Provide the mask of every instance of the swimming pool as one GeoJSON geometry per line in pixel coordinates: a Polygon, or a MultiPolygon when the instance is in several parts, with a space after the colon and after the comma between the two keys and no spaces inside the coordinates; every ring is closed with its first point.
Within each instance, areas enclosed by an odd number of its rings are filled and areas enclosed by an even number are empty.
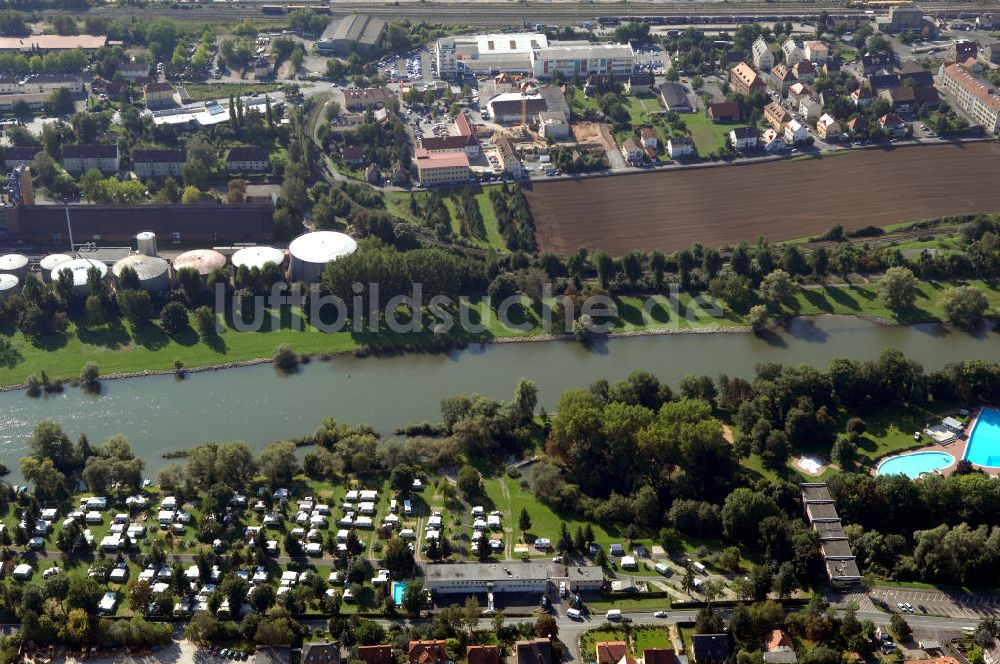
{"type": "Polygon", "coordinates": [[[406,587],[406,583],[400,582],[392,582],[392,596],[394,605],[398,607],[402,605],[403,597],[406,587]]]}
{"type": "Polygon", "coordinates": [[[889,458],[878,465],[877,475],[902,475],[914,479],[925,473],[945,468],[953,464],[955,460],[951,454],[935,451],[917,452],[889,458]]]}
{"type": "Polygon", "coordinates": [[[982,408],[978,418],[969,438],[965,453],[964,458],[976,465],[987,467],[1000,467],[1000,410],[989,408],[982,408]]]}

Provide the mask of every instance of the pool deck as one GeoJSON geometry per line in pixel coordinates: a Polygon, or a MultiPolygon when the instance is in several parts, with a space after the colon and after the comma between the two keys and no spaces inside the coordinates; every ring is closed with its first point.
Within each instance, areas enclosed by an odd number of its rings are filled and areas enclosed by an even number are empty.
{"type": "MultiPolygon", "coordinates": [[[[943,452],[951,455],[955,458],[955,462],[948,466],[937,471],[946,477],[955,471],[958,461],[964,459],[972,432],[977,422],[983,406],[977,408],[970,414],[969,421],[960,435],[950,442],[944,444],[934,443],[918,448],[907,450],[903,452],[886,455],[875,460],[869,472],[877,476],[878,466],[888,459],[922,452],[943,452]]],[[[985,467],[974,463],[975,468],[984,472],[991,477],[1000,476],[1000,468],[985,467]]],[[[987,407],[995,407],[988,404],[983,404],[987,407]]]]}

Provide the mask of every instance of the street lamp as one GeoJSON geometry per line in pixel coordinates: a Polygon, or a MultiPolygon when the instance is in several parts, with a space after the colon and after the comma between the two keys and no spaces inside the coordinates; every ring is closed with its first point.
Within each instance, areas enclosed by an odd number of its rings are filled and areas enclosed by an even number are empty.
{"type": "Polygon", "coordinates": [[[74,251],[74,244],[72,228],[69,209],[68,200],[68,196],[63,197],[66,222],[68,231],[70,246],[70,252],[73,253],[74,251]]]}

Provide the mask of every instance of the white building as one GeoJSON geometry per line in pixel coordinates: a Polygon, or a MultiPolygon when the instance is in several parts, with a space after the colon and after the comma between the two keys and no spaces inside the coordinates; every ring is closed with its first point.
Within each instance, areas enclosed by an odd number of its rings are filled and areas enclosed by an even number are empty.
{"type": "Polygon", "coordinates": [[[802,123],[794,119],[785,126],[784,135],[786,142],[797,144],[806,142],[809,138],[809,133],[807,127],[802,123]]]}
{"type": "Polygon", "coordinates": [[[668,152],[672,160],[681,157],[690,156],[695,154],[695,150],[694,145],[690,139],[685,138],[671,137],[667,143],[668,152]]]}
{"type": "Polygon", "coordinates": [[[760,36],[755,41],[752,46],[752,57],[754,64],[757,69],[766,70],[771,69],[774,65],[774,55],[764,38],[760,36]]]}
{"type": "Polygon", "coordinates": [[[995,133],[1000,132],[1000,96],[987,80],[970,72],[962,64],[953,64],[941,68],[940,85],[958,106],[988,131],[995,133]]]}
{"type": "Polygon", "coordinates": [[[804,53],[802,49],[794,39],[790,37],[782,44],[782,50],[784,54],[785,63],[790,67],[804,59],[804,53]]]}
{"type": "Polygon", "coordinates": [[[579,77],[584,78],[591,75],[601,75],[613,77],[624,77],[633,73],[634,65],[634,50],[630,44],[577,44],[559,45],[555,44],[533,50],[531,56],[531,71],[536,78],[545,79],[551,78],[554,73],[559,71],[567,78],[579,77]]]}
{"type": "Polygon", "coordinates": [[[532,54],[535,49],[547,47],[549,42],[543,33],[513,33],[505,34],[492,33],[476,35],[439,38],[434,48],[434,56],[437,64],[439,77],[447,80],[455,77],[460,67],[464,70],[477,73],[526,73],[531,71],[532,54]]]}

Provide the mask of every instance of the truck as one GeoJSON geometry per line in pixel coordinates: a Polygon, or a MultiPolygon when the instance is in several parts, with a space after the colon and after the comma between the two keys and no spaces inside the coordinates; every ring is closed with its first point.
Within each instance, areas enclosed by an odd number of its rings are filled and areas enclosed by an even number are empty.
{"type": "Polygon", "coordinates": [[[607,611],[606,615],[606,619],[610,621],[618,621],[622,619],[622,611],[619,609],[612,609],[607,611]]]}
{"type": "Polygon", "coordinates": [[[582,620],[582,614],[580,610],[573,608],[567,609],[567,616],[574,620],[582,620]]]}

